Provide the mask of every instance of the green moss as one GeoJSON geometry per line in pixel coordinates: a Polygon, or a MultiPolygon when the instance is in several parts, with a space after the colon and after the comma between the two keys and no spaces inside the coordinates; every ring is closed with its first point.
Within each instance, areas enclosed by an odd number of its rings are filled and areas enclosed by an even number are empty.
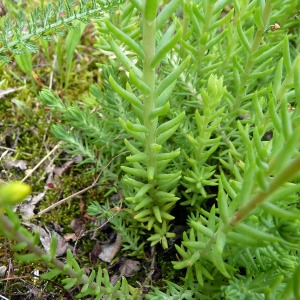
{"type": "Polygon", "coordinates": [[[158,251],[157,256],[157,266],[161,272],[161,276],[157,281],[153,282],[153,286],[157,287],[158,289],[162,291],[167,290],[166,280],[169,281],[173,282],[179,285],[183,284],[183,280],[182,279],[185,275],[185,271],[183,270],[175,270],[171,262],[173,261],[177,261],[178,259],[176,256],[176,252],[175,247],[172,247],[166,251],[158,251]]]}

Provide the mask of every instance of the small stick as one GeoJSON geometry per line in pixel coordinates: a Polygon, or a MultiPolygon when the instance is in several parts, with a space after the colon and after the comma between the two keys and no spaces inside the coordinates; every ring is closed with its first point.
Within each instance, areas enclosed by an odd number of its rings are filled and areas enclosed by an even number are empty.
{"type": "Polygon", "coordinates": [[[40,165],[54,152],[60,147],[61,143],[62,142],[59,142],[43,159],[30,171],[32,172],[30,172],[23,178],[21,182],[23,182],[30,177],[37,168],[39,168],[40,165]]]}
{"type": "Polygon", "coordinates": [[[9,151],[16,152],[16,150],[14,149],[2,146],[0,146],[0,149],[9,150],[9,151]]]}
{"type": "Polygon", "coordinates": [[[69,196],[53,204],[47,208],[39,212],[36,216],[39,216],[47,212],[60,205],[64,203],[70,199],[83,193],[96,186],[99,179],[104,171],[116,158],[129,152],[130,151],[124,151],[111,159],[107,165],[101,170],[97,177],[91,185],[69,196]]]}

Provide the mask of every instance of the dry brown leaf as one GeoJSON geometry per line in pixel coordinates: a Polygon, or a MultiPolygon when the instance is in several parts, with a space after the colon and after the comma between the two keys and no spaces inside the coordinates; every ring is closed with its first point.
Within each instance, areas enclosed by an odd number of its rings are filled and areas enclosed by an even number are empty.
{"type": "Polygon", "coordinates": [[[113,286],[114,285],[120,280],[120,276],[115,274],[111,276],[110,278],[110,282],[113,286]]]}
{"type": "Polygon", "coordinates": [[[17,168],[23,171],[27,169],[27,161],[23,160],[7,160],[4,164],[5,169],[10,170],[8,169],[17,168]]]}
{"type": "Polygon", "coordinates": [[[67,249],[72,249],[73,247],[67,243],[63,237],[54,231],[52,230],[47,230],[47,231],[41,227],[33,224],[30,224],[30,225],[34,230],[39,232],[40,234],[40,240],[46,252],[49,252],[50,250],[51,240],[53,235],[55,235],[57,239],[57,247],[56,254],[57,256],[61,256],[64,255],[67,249]]]}
{"type": "Polygon", "coordinates": [[[139,261],[134,260],[130,259],[125,259],[120,267],[120,272],[122,276],[128,277],[132,277],[135,273],[135,272],[140,270],[141,266],[139,261]]]}
{"type": "Polygon", "coordinates": [[[36,204],[40,202],[43,198],[45,195],[44,191],[43,193],[39,193],[38,195],[32,197],[32,196],[29,197],[19,204],[17,209],[20,213],[21,214],[23,219],[28,219],[33,216],[35,215],[34,211],[36,207],[36,204]]]}
{"type": "Polygon", "coordinates": [[[92,250],[90,254],[90,262],[93,264],[95,264],[98,258],[100,253],[101,253],[101,247],[99,242],[97,241],[92,250]]]}
{"type": "Polygon", "coordinates": [[[79,207],[81,213],[85,218],[87,214],[86,213],[85,208],[85,204],[83,200],[81,199],[83,198],[80,198],[79,207]]]}
{"type": "Polygon", "coordinates": [[[106,262],[111,262],[114,258],[121,248],[122,244],[122,237],[119,235],[117,235],[115,242],[108,244],[101,244],[101,252],[98,257],[102,260],[106,262]]]}
{"type": "Polygon", "coordinates": [[[7,13],[7,8],[3,5],[2,0],[0,2],[0,15],[1,17],[6,15],[7,13]]]}
{"type": "Polygon", "coordinates": [[[77,241],[79,237],[74,233],[68,233],[64,235],[64,238],[68,243],[70,240],[75,242],[76,241],[77,241]]]}
{"type": "Polygon", "coordinates": [[[59,177],[63,175],[63,173],[64,173],[68,170],[73,166],[74,166],[76,162],[79,162],[83,160],[82,157],[83,156],[77,155],[76,156],[72,158],[73,159],[67,161],[60,167],[55,167],[53,171],[55,175],[59,176],[59,177]]]}
{"type": "Polygon", "coordinates": [[[76,235],[79,236],[86,230],[83,220],[77,219],[73,219],[71,222],[70,226],[73,230],[76,235]]]}
{"type": "Polygon", "coordinates": [[[5,274],[7,270],[7,266],[3,266],[5,265],[1,266],[0,267],[0,277],[4,277],[5,274]]]}

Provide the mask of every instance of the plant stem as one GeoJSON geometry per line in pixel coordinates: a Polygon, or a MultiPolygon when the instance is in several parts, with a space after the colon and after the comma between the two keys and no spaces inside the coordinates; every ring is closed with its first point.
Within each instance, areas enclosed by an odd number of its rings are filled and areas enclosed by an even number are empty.
{"type": "MultiPolygon", "coordinates": [[[[37,246],[29,239],[20,232],[21,231],[16,230],[16,226],[7,217],[0,213],[0,228],[3,233],[8,233],[13,236],[12,238],[18,243],[26,243],[26,248],[29,252],[35,254],[42,262],[44,257],[49,256],[46,252],[44,252],[41,248],[37,246]]],[[[89,284],[90,288],[95,290],[99,287],[95,282],[91,282],[86,275],[78,276],[78,273],[73,269],[65,270],[64,267],[66,265],[53,256],[49,262],[49,265],[53,265],[55,269],[59,269],[62,273],[72,278],[77,278],[77,284],[89,284]]],[[[114,296],[116,300],[122,295],[120,291],[117,291],[114,296]]],[[[106,288],[102,286],[101,288],[101,292],[108,293],[106,288]]]]}
{"type": "Polygon", "coordinates": [[[236,100],[233,106],[232,111],[234,113],[236,113],[240,107],[245,93],[245,88],[247,85],[248,80],[252,70],[255,63],[255,59],[253,59],[253,55],[258,49],[262,42],[265,31],[267,30],[270,17],[272,10],[271,0],[267,0],[263,11],[262,16],[263,27],[257,30],[253,41],[251,49],[248,55],[246,64],[245,65],[245,71],[238,90],[236,100]]]}
{"type": "Polygon", "coordinates": [[[207,243],[205,248],[200,251],[200,256],[204,256],[206,254],[210,252],[211,246],[217,239],[219,233],[221,232],[225,234],[225,235],[229,232],[244,219],[261,204],[265,201],[277,190],[285,184],[289,180],[295,177],[300,171],[300,154],[298,157],[291,161],[287,166],[287,167],[282,170],[270,183],[269,189],[265,192],[266,191],[261,191],[256,194],[252,199],[236,211],[234,215],[230,218],[226,224],[223,224],[220,228],[207,243]]]}
{"type": "MultiPolygon", "coordinates": [[[[111,7],[108,5],[105,7],[101,6],[101,7],[94,8],[80,13],[76,12],[68,17],[59,19],[58,21],[47,26],[39,28],[30,33],[26,34],[22,34],[21,37],[11,41],[7,43],[9,47],[12,48],[19,44],[29,40],[34,37],[41,36],[49,32],[55,31],[55,29],[57,29],[62,26],[70,23],[76,20],[84,19],[86,17],[94,15],[101,12],[105,9],[107,9],[111,7]]],[[[8,48],[4,47],[0,47],[0,54],[6,52],[8,48]]],[[[7,40],[11,38],[16,34],[12,33],[7,39],[7,40]]]]}
{"type": "Polygon", "coordinates": [[[228,223],[224,225],[223,230],[225,232],[229,231],[233,227],[235,226],[254,210],[260,204],[267,200],[267,198],[271,196],[276,190],[283,186],[283,184],[294,177],[300,170],[300,154],[296,159],[292,160],[289,165],[280,172],[270,183],[270,185],[267,191],[261,191],[248,202],[244,205],[229,219],[228,223]]]}
{"type": "Polygon", "coordinates": [[[198,64],[198,74],[201,74],[202,59],[205,57],[205,53],[207,50],[207,42],[209,35],[209,29],[211,25],[212,17],[213,17],[214,3],[211,2],[213,1],[206,1],[205,14],[205,22],[202,30],[203,30],[202,36],[201,37],[199,46],[197,62],[198,64]]]}
{"type": "Polygon", "coordinates": [[[145,83],[149,86],[150,90],[150,94],[144,94],[144,125],[148,128],[149,132],[148,136],[146,138],[145,153],[149,156],[148,169],[148,178],[150,181],[154,178],[156,168],[155,157],[157,152],[155,150],[151,149],[151,145],[154,145],[156,141],[156,137],[157,119],[153,120],[150,120],[150,113],[154,110],[155,106],[155,82],[156,76],[155,69],[151,67],[151,62],[155,54],[155,44],[156,22],[156,18],[152,20],[147,20],[145,16],[142,23],[143,29],[143,48],[145,55],[145,59],[143,65],[143,78],[145,83]]]}

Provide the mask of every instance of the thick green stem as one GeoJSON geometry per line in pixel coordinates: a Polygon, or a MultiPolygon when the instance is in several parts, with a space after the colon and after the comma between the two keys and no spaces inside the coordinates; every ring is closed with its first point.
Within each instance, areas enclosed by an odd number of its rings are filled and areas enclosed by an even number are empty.
{"type": "Polygon", "coordinates": [[[201,257],[209,252],[212,244],[216,241],[218,236],[221,232],[226,235],[261,204],[266,201],[269,197],[287,182],[293,178],[299,173],[300,167],[300,155],[290,162],[271,182],[268,191],[261,191],[256,194],[252,199],[236,211],[234,215],[229,219],[227,223],[220,227],[220,228],[214,235],[207,243],[205,248],[199,252],[201,257]]]}
{"type": "Polygon", "coordinates": [[[234,104],[232,109],[233,113],[237,113],[235,112],[240,108],[245,92],[245,88],[247,85],[248,80],[255,63],[255,60],[253,59],[253,55],[259,48],[263,39],[266,30],[267,30],[270,17],[272,10],[271,0],[267,0],[265,6],[264,10],[262,14],[263,27],[257,30],[257,31],[254,38],[251,49],[248,55],[247,61],[244,69],[245,71],[238,90],[235,103],[234,104]]]}
{"type": "Polygon", "coordinates": [[[160,0],[147,0],[145,1],[144,12],[144,16],[145,20],[149,21],[150,22],[154,21],[156,18],[158,8],[160,0]]]}
{"type": "MultiPolygon", "coordinates": [[[[155,69],[151,67],[151,62],[155,54],[155,43],[156,23],[156,19],[149,20],[145,17],[143,20],[143,48],[145,55],[145,59],[143,65],[143,78],[145,83],[150,89],[150,94],[144,94],[143,101],[144,99],[144,125],[148,128],[149,132],[146,138],[145,152],[149,156],[148,169],[148,178],[151,182],[155,174],[156,166],[155,161],[155,157],[157,152],[153,149],[153,145],[155,145],[156,137],[157,119],[153,120],[150,119],[150,113],[154,110],[155,106],[155,82],[156,76],[155,69]]],[[[147,6],[144,7],[147,8],[147,6]]]]}
{"type": "Polygon", "coordinates": [[[285,183],[299,173],[300,167],[300,156],[293,160],[293,161],[271,181],[269,188],[266,192],[264,191],[259,192],[257,195],[239,209],[231,218],[225,226],[224,224],[223,232],[227,232],[230,230],[240,222],[254,210],[257,206],[265,201],[277,190],[285,183]]]}
{"type": "MultiPolygon", "coordinates": [[[[10,238],[14,240],[18,243],[26,243],[26,248],[30,253],[35,254],[42,262],[45,257],[50,256],[40,248],[37,246],[29,239],[25,236],[18,229],[17,231],[14,223],[10,221],[7,217],[0,213],[0,227],[2,232],[6,235],[7,234],[10,238]]],[[[53,257],[49,260],[49,264],[60,270],[64,274],[71,278],[77,278],[79,284],[88,284],[91,289],[95,290],[98,288],[98,284],[90,281],[86,275],[79,276],[78,272],[73,269],[65,270],[65,264],[60,261],[57,258],[53,257]]],[[[116,300],[122,295],[120,291],[117,291],[114,296],[116,300]]],[[[100,291],[109,294],[106,288],[102,286],[100,291]]]]}
{"type": "Polygon", "coordinates": [[[199,67],[198,70],[199,74],[201,74],[201,70],[202,60],[205,56],[205,54],[207,50],[207,43],[209,36],[209,29],[211,25],[212,17],[213,17],[214,3],[211,2],[213,1],[207,1],[205,9],[205,20],[202,32],[203,32],[202,36],[201,37],[199,46],[197,63],[199,67]]]}

